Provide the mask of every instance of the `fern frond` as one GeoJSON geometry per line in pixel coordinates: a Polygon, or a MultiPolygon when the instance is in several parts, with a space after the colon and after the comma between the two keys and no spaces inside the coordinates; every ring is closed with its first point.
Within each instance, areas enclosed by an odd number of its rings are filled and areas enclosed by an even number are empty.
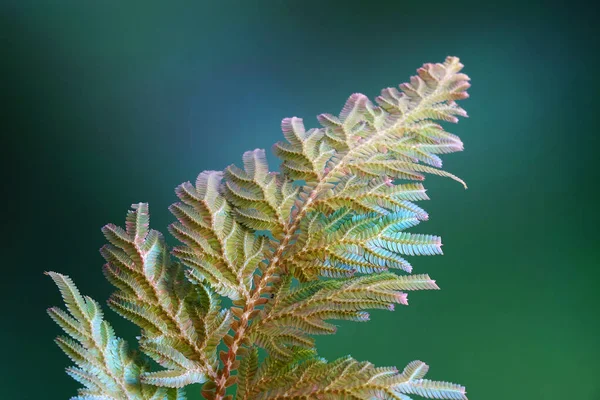
{"type": "MultiPolygon", "coordinates": [[[[311,298],[326,288],[318,286],[354,280],[353,275],[359,273],[386,276],[388,269],[402,269],[411,273],[412,267],[403,256],[442,254],[440,238],[434,235],[414,234],[403,231],[429,218],[427,213],[413,202],[427,199],[423,186],[417,183],[399,185],[394,183],[394,179],[423,180],[426,173],[449,177],[463,183],[458,177],[441,169],[442,162],[437,154],[462,150],[462,143],[458,137],[444,131],[435,120],[457,122],[456,116],[467,115],[454,101],[467,97],[468,77],[459,73],[462,66],[456,57],[448,57],[443,64],[425,64],[411,82],[400,86],[402,93],[394,89],[383,90],[376,106],[362,94],[351,95],[338,117],[323,113],[318,118],[324,128],[306,130],[300,117],[287,118],[282,121],[282,129],[286,142],[277,143],[273,150],[283,161],[281,168],[285,179],[304,181],[288,220],[277,217],[273,207],[276,203],[267,201],[266,189],[268,169],[262,150],[244,154],[245,171],[230,166],[225,191],[236,209],[235,216],[240,223],[252,229],[269,229],[273,235],[271,257],[258,280],[250,302],[236,312],[241,318],[238,328],[274,356],[288,357],[290,346],[311,346],[310,334],[332,333],[335,329],[326,319],[367,320],[366,308],[391,308],[395,303],[388,298],[376,300],[369,298],[357,300],[353,308],[344,303],[337,303],[330,295],[324,303],[336,304],[336,309],[307,309],[306,315],[289,310],[278,313],[279,296],[273,301],[263,298],[267,303],[261,312],[254,308],[262,294],[287,291],[296,304],[302,304],[302,292],[311,298]],[[269,285],[271,278],[281,274],[281,282],[289,282],[289,272],[304,282],[313,282],[314,286],[302,284],[300,291],[269,285]],[[339,278],[335,281],[316,281],[320,276],[339,278]],[[247,329],[252,315],[258,315],[258,319],[247,329]]],[[[236,335],[226,359],[231,364],[242,336],[236,335]]],[[[219,383],[216,394],[222,396],[224,385],[219,383]]],[[[342,288],[331,287],[334,292],[342,288]]]]}
{"type": "MultiPolygon", "coordinates": [[[[335,183],[349,175],[365,178],[387,176],[401,179],[424,180],[422,172],[438,174],[460,180],[453,175],[438,169],[443,165],[438,154],[463,150],[463,144],[457,136],[445,132],[441,126],[432,121],[439,120],[457,122],[456,116],[468,116],[454,101],[468,97],[469,78],[460,72],[462,65],[456,57],[448,57],[443,64],[426,64],[418,70],[418,75],[411,78],[411,83],[400,85],[401,92],[394,88],[385,88],[377,99],[378,108],[363,94],[353,94],[345,104],[338,118],[328,114],[322,114],[318,118],[323,128],[316,131],[323,142],[336,149],[326,165],[327,173],[322,175],[314,171],[315,182],[335,183]],[[428,168],[419,162],[429,164],[428,168]]],[[[290,161],[284,157],[284,166],[290,161]]],[[[284,125],[289,125],[289,121],[284,120],[284,125]]]]}
{"type": "Polygon", "coordinates": [[[73,282],[68,276],[53,272],[47,272],[59,288],[69,313],[55,307],[48,309],[48,314],[70,337],[61,336],[56,339],[57,344],[77,366],[67,368],[66,373],[84,386],[79,392],[78,396],[71,398],[76,400],[91,399],[118,400],[163,400],[172,399],[185,400],[185,393],[178,389],[159,388],[139,378],[146,372],[146,366],[133,356],[124,340],[115,336],[114,330],[104,318],[99,304],[87,296],[82,296],[73,282]]]}
{"type": "Polygon", "coordinates": [[[314,202],[314,209],[329,214],[338,209],[346,207],[351,209],[358,213],[378,212],[383,215],[392,212],[405,209],[417,212],[420,219],[424,220],[428,219],[428,214],[411,202],[422,200],[429,200],[424,187],[419,183],[411,183],[400,185],[393,185],[391,178],[378,176],[367,182],[356,176],[352,175],[341,178],[337,185],[321,196],[314,202]]]}
{"type": "Polygon", "coordinates": [[[306,131],[303,122],[301,118],[293,117],[282,120],[282,128],[283,134],[287,142],[279,142],[274,145],[273,150],[275,154],[285,162],[282,165],[282,171],[292,179],[303,180],[308,183],[312,182],[316,182],[323,178],[326,164],[335,153],[334,148],[330,146],[327,142],[323,140],[325,132],[323,130],[313,129],[306,131]]]}
{"type": "Polygon", "coordinates": [[[383,90],[374,103],[358,92],[349,97],[338,116],[323,113],[317,117],[321,127],[307,130],[301,118],[285,118],[281,125],[285,140],[274,145],[273,152],[282,159],[281,173],[269,171],[265,151],[259,148],[243,154],[243,169],[232,164],[223,171],[204,171],[193,184],[187,181],[175,188],[179,201],[168,208],[177,219],[168,229],[182,244],[170,252],[161,233],[150,229],[148,207],[145,203],[133,204],[123,228],[108,223],[102,230],[109,243],[102,248],[105,276],[118,289],[109,299],[110,308],[141,327],[140,350],[164,368],[153,372],[130,355],[124,341],[115,337],[96,302],[80,294],[69,279],[51,272],[64,297],[68,312],[51,308],[50,314],[69,336],[56,339],[59,346],[77,364],[66,372],[84,385],[77,400],[183,399],[182,386],[202,382],[202,396],[209,400],[227,400],[226,389],[237,383],[238,400],[291,398],[318,399],[410,399],[409,395],[460,400],[466,399],[463,386],[424,379],[428,366],[418,360],[410,363],[401,374],[393,367],[380,368],[346,357],[330,362],[316,356],[313,335],[335,333],[334,320],[368,321],[370,308],[393,310],[396,304],[407,304],[407,290],[439,289],[428,275],[399,276],[390,270],[413,271],[407,257],[442,254],[439,236],[406,231],[430,217],[416,202],[429,199],[422,182],[427,174],[451,178],[467,186],[460,178],[442,169],[441,155],[463,150],[462,140],[439,125],[438,121],[455,122],[468,115],[455,101],[468,97],[469,78],[460,72],[463,66],[456,57],[449,57],[441,64],[425,64],[408,83],[383,90]],[[221,308],[220,297],[230,298],[232,307],[221,308]],[[261,363],[259,347],[267,352],[261,363]],[[227,347],[216,355],[221,342],[227,347]]]}
{"type": "Polygon", "coordinates": [[[147,203],[133,204],[127,217],[125,230],[112,224],[107,225],[102,229],[109,243],[100,250],[107,262],[104,267],[105,275],[119,290],[110,297],[109,306],[117,313],[141,327],[140,349],[169,371],[142,374],[143,380],[158,386],[179,387],[189,383],[203,382],[215,376],[218,364],[215,346],[211,344],[224,336],[222,324],[228,328],[232,318],[228,310],[219,310],[218,302],[205,284],[193,285],[184,277],[184,270],[180,264],[171,262],[166,244],[161,234],[149,228],[149,215],[147,203]]]}
{"type": "Polygon", "coordinates": [[[318,280],[302,284],[290,290],[291,276],[287,275],[280,284],[283,289],[278,288],[281,295],[275,294],[275,299],[264,308],[264,312],[258,317],[250,328],[250,335],[255,343],[263,347],[274,356],[289,356],[289,345],[310,347],[314,344],[310,335],[330,334],[335,333],[337,327],[325,321],[331,319],[367,321],[370,315],[363,310],[372,309],[382,309],[393,310],[396,304],[408,304],[406,290],[438,289],[437,284],[426,275],[402,276],[391,273],[381,273],[345,279],[318,280]]]}
{"type": "Polygon", "coordinates": [[[443,64],[425,64],[410,83],[400,85],[400,89],[386,88],[377,99],[378,107],[362,94],[353,94],[347,101],[338,117],[322,113],[318,118],[323,128],[306,130],[301,118],[285,118],[281,124],[286,142],[276,144],[273,151],[283,159],[282,170],[290,179],[305,180],[285,235],[293,235],[280,262],[285,271],[294,267],[296,275],[301,280],[315,280],[319,275],[329,277],[349,276],[356,272],[372,273],[394,268],[412,271],[412,266],[401,255],[441,254],[441,243],[437,237],[400,234],[376,237],[376,232],[384,217],[404,212],[412,213],[417,220],[428,220],[428,213],[413,202],[428,199],[421,183],[396,184],[393,180],[400,179],[422,181],[427,173],[448,177],[464,184],[460,178],[441,169],[442,162],[438,154],[460,151],[464,148],[459,137],[444,130],[436,121],[457,122],[456,116],[468,116],[454,101],[468,97],[469,78],[460,72],[462,65],[456,57],[448,57],[443,64]],[[365,214],[373,226],[374,235],[368,239],[353,239],[337,243],[339,237],[331,233],[322,235],[319,230],[319,219],[314,217],[315,213],[322,213],[326,218],[341,209],[349,210],[347,217],[362,226],[365,214]],[[381,217],[380,222],[374,219],[375,213],[381,217]]]}
{"type": "MultiPolygon", "coordinates": [[[[222,172],[206,171],[198,176],[195,187],[188,182],[177,187],[176,192],[181,201],[172,205],[169,210],[179,219],[169,227],[171,233],[185,245],[173,248],[173,254],[189,267],[188,278],[197,283],[205,281],[221,295],[237,300],[249,297],[252,276],[261,261],[265,258],[266,242],[264,237],[256,237],[253,230],[248,229],[234,219],[232,206],[221,193],[222,172]]],[[[236,210],[239,221],[256,221],[255,227],[267,222],[264,212],[253,209],[242,208],[236,210]]],[[[261,175],[264,166],[247,161],[248,167],[256,179],[268,178],[266,174],[261,175]]],[[[269,185],[263,182],[266,188],[276,184],[274,176],[270,175],[273,181],[269,185]]]]}
{"type": "Polygon", "coordinates": [[[432,255],[442,254],[440,238],[433,235],[413,234],[403,231],[420,223],[421,218],[417,210],[399,210],[383,215],[376,213],[356,214],[350,210],[342,208],[327,216],[323,214],[316,215],[311,219],[306,219],[301,226],[302,233],[298,237],[296,244],[285,261],[289,268],[293,267],[298,278],[303,281],[310,280],[319,275],[334,277],[348,276],[357,273],[369,273],[382,272],[392,269],[400,269],[408,272],[412,272],[412,266],[403,256],[432,255]]]}
{"type": "Polygon", "coordinates": [[[286,356],[282,357],[268,357],[257,368],[253,366],[256,358],[258,357],[258,349],[252,346],[241,359],[240,372],[240,378],[236,395],[236,400],[244,400],[255,399],[262,392],[274,387],[283,386],[292,382],[294,378],[293,373],[300,364],[307,361],[315,359],[317,355],[314,349],[291,346],[287,349],[286,356]],[[252,365],[250,374],[247,370],[246,365],[252,365]]]}
{"type": "Polygon", "coordinates": [[[258,372],[259,360],[258,348],[253,347],[247,351],[245,356],[241,359],[238,371],[238,381],[236,393],[236,399],[241,400],[246,400],[250,398],[255,384],[255,378],[258,372]]]}
{"type": "Polygon", "coordinates": [[[229,202],[234,206],[238,221],[251,229],[258,230],[271,230],[274,235],[281,234],[289,220],[290,212],[298,193],[298,187],[294,187],[293,182],[284,176],[274,172],[269,172],[264,149],[257,149],[243,154],[244,171],[233,165],[226,167],[224,191],[229,202]]]}
{"type": "Polygon", "coordinates": [[[307,399],[311,398],[320,399],[389,399],[404,400],[411,399],[406,395],[413,394],[426,398],[440,399],[467,400],[464,387],[449,382],[433,381],[422,378],[428,370],[428,366],[420,361],[413,361],[400,374],[395,367],[376,367],[368,362],[359,362],[348,356],[329,362],[316,357],[296,364],[285,370],[278,377],[259,387],[255,399],[270,400],[295,398],[296,399],[307,399]]]}

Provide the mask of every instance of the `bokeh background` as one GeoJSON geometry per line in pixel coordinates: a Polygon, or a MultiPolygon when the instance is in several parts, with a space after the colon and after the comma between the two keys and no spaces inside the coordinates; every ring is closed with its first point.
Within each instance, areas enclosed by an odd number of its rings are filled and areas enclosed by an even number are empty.
{"type": "MultiPolygon", "coordinates": [[[[529,399],[600,399],[598,185],[598,30],[595,9],[577,1],[311,1],[49,1],[3,0],[0,15],[2,50],[2,272],[1,399],[68,399],[79,386],[63,372],[69,361],[51,341],[60,331],[45,314],[46,308],[62,302],[45,269],[70,274],[83,292],[103,302],[113,290],[101,274],[101,226],[111,221],[122,225],[130,203],[150,202],[151,226],[164,232],[173,219],[166,208],[176,200],[173,187],[207,169],[220,169],[240,161],[244,150],[269,147],[281,137],[279,127],[282,117],[301,116],[309,128],[317,125],[317,113],[338,113],[350,93],[361,92],[373,98],[383,88],[403,83],[424,62],[442,62],[447,55],[459,56],[472,80],[471,98],[462,103],[471,117],[448,129],[462,137],[466,151],[445,156],[445,168],[468,181],[469,190],[448,179],[429,177],[426,183],[431,201],[422,204],[432,217],[418,230],[443,236],[445,256],[413,258],[416,273],[430,273],[443,290],[410,294],[410,305],[392,312],[374,312],[371,323],[342,323],[338,335],[318,338],[319,353],[330,360],[346,354],[381,365],[403,365],[416,358],[431,364],[430,378],[464,383],[472,400],[529,399]]],[[[109,310],[105,313],[120,335],[134,342],[136,328],[109,310]]],[[[199,399],[199,387],[190,387],[189,399],[199,399]]],[[[272,169],[279,163],[270,156],[272,169]]]]}

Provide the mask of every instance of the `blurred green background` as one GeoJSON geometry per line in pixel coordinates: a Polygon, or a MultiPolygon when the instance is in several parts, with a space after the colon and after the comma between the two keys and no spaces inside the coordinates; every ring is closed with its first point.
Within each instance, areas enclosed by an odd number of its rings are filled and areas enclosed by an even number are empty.
{"type": "MultiPolygon", "coordinates": [[[[3,127],[2,294],[2,399],[68,399],[79,386],[63,372],[69,361],[51,341],[60,331],[45,314],[46,307],[62,304],[58,292],[43,270],[68,273],[85,293],[103,302],[113,290],[101,275],[101,226],[111,221],[121,225],[131,202],[150,202],[153,228],[165,231],[172,218],[166,207],[175,201],[174,187],[203,171],[240,163],[244,150],[269,147],[281,137],[279,126],[282,117],[301,116],[308,127],[317,127],[316,114],[327,112],[337,114],[351,92],[362,92],[373,98],[380,89],[405,82],[423,62],[442,62],[447,55],[459,56],[472,80],[471,98],[461,103],[471,117],[446,128],[462,137],[466,151],[444,156],[445,168],[468,181],[469,190],[447,179],[431,177],[425,182],[432,200],[422,204],[432,217],[415,230],[443,236],[445,256],[412,258],[416,273],[430,273],[442,291],[410,293],[410,306],[373,313],[371,323],[343,323],[338,335],[318,338],[319,353],[329,359],[347,354],[382,365],[402,366],[416,358],[431,364],[430,378],[464,383],[472,400],[529,399],[600,399],[599,291],[598,180],[598,31],[593,8],[571,2],[351,1],[14,1],[1,1],[3,127]]],[[[106,314],[121,336],[133,341],[137,330],[109,310],[106,314]]],[[[189,399],[199,399],[199,387],[190,388],[189,399]]],[[[270,156],[271,168],[279,164],[270,156]]]]}

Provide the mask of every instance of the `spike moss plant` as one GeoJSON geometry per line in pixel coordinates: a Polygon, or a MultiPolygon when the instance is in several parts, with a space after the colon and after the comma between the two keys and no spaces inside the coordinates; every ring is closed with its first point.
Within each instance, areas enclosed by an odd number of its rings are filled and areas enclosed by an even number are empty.
{"type": "Polygon", "coordinates": [[[243,154],[243,169],[232,164],[223,171],[204,171],[193,184],[188,181],[175,188],[179,201],[169,208],[176,220],[168,230],[182,244],[169,249],[162,234],[150,228],[148,204],[133,204],[123,228],[109,223],[102,230],[108,242],[100,251],[106,261],[102,271],[116,289],[107,302],[112,310],[140,327],[139,352],[133,352],[104,318],[100,304],[81,294],[68,276],[47,271],[60,290],[67,309],[49,308],[48,314],[67,333],[55,341],[75,364],[65,371],[83,386],[73,400],[185,399],[184,386],[200,382],[204,399],[231,399],[235,384],[235,399],[409,399],[413,396],[440,399],[466,399],[464,387],[453,383],[423,379],[429,367],[421,361],[412,361],[401,371],[345,357],[330,361],[317,357],[313,336],[337,332],[332,320],[368,321],[368,308],[393,310],[396,304],[407,305],[407,291],[439,289],[434,280],[424,274],[411,274],[412,266],[406,256],[442,254],[439,236],[406,232],[429,217],[415,202],[429,199],[421,182],[428,173],[463,181],[442,169],[439,155],[463,150],[460,138],[444,130],[436,121],[455,122],[467,113],[454,101],[468,98],[469,81],[457,57],[448,57],[443,63],[424,64],[410,80],[397,88],[385,88],[373,103],[361,93],[350,96],[339,115],[319,114],[320,128],[306,130],[301,118],[285,118],[281,125],[285,140],[274,144],[273,151],[282,161],[280,173],[269,171],[264,150],[258,149],[243,154]],[[231,299],[231,307],[220,305],[223,298],[231,299]]]}

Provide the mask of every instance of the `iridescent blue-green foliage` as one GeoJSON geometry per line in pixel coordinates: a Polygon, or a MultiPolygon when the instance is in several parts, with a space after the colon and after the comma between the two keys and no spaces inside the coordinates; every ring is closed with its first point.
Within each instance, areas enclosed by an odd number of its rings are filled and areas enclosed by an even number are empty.
{"type": "Polygon", "coordinates": [[[155,386],[142,382],[140,378],[149,367],[133,356],[129,350],[128,345],[123,339],[116,337],[112,327],[104,318],[99,304],[91,298],[82,296],[69,277],[55,272],[48,272],[60,290],[68,312],[56,307],[48,309],[49,315],[69,336],[58,336],[56,343],[76,365],[66,370],[69,375],[84,386],[73,399],[78,400],[147,399],[157,400],[162,399],[184,400],[185,396],[182,390],[155,386]]]}
{"type": "Polygon", "coordinates": [[[140,327],[139,348],[145,359],[132,356],[123,340],[116,337],[95,300],[81,296],[70,278],[54,272],[48,273],[59,287],[69,313],[53,307],[48,313],[67,334],[56,341],[77,366],[66,371],[84,386],[74,399],[184,399],[184,386],[202,382],[202,395],[209,400],[230,398],[225,389],[235,385],[237,399],[410,399],[412,395],[440,399],[465,399],[465,388],[453,383],[423,379],[429,367],[421,361],[411,361],[401,373],[396,367],[378,367],[346,356],[330,362],[317,356],[313,336],[337,332],[332,320],[368,321],[370,309],[394,310],[396,304],[407,305],[407,291],[439,289],[427,274],[410,275],[413,269],[408,257],[442,254],[440,237],[405,231],[428,219],[428,213],[414,202],[429,199],[421,182],[427,173],[463,181],[442,169],[441,154],[463,150],[461,139],[443,129],[436,121],[456,122],[467,114],[455,101],[467,98],[468,80],[457,57],[448,57],[444,63],[423,65],[409,83],[383,90],[374,104],[362,93],[350,96],[339,115],[322,114],[317,117],[322,127],[306,130],[301,118],[286,118],[281,122],[285,141],[274,144],[273,151],[282,160],[281,173],[270,171],[264,149],[245,152],[242,168],[232,165],[221,171],[203,171],[193,184],[187,181],[175,188],[179,201],[169,208],[177,220],[168,229],[182,244],[169,250],[161,233],[150,228],[148,204],[138,202],[128,213],[124,228],[109,223],[102,230],[108,242],[100,251],[105,259],[104,275],[116,289],[107,302],[112,310],[140,327]],[[229,298],[233,306],[221,307],[220,298],[229,298]],[[222,342],[226,350],[216,351],[222,342]]]}

